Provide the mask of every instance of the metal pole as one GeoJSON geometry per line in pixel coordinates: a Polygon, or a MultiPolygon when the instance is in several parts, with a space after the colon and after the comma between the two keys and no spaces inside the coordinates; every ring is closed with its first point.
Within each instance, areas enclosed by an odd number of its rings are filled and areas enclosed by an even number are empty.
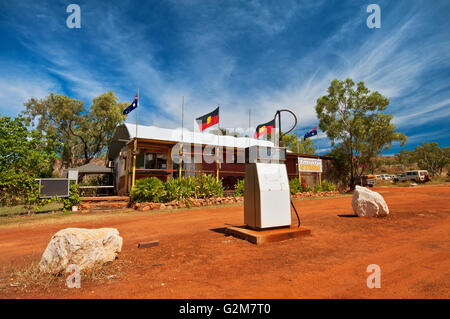
{"type": "Polygon", "coordinates": [[[137,89],[138,98],[136,118],[136,139],[138,135],[138,122],[139,106],[139,86],[137,89]]]}
{"type": "MultiPolygon", "coordinates": [[[[180,154],[179,169],[179,178],[183,177],[182,176],[182,162],[183,148],[183,144],[182,145],[181,143],[180,151],[179,156],[180,154]]],[[[184,139],[184,103],[184,95],[182,98],[182,143],[183,143],[184,139]]]]}
{"type": "Polygon", "coordinates": [[[276,112],[278,113],[279,127],[279,147],[282,147],[283,143],[282,144],[282,139],[281,124],[281,111],[276,112]]]}
{"type": "Polygon", "coordinates": [[[138,121],[139,103],[140,105],[139,98],[139,86],[138,89],[138,97],[136,121],[136,135],[134,141],[133,163],[132,178],[132,186],[133,188],[135,184],[135,180],[136,162],[137,144],[138,132],[138,121]]]}
{"type": "Polygon", "coordinates": [[[297,139],[297,163],[298,175],[298,179],[300,183],[301,181],[301,175],[300,171],[299,158],[299,140],[297,139]]]}
{"type": "MultiPolygon", "coordinates": [[[[220,142],[219,138],[220,128],[220,115],[219,117],[218,130],[217,134],[218,140],[218,142],[216,150],[216,180],[218,183],[219,179],[219,148],[220,142]]],[[[220,104],[218,105],[219,109],[219,115],[220,113],[220,104]]]]}

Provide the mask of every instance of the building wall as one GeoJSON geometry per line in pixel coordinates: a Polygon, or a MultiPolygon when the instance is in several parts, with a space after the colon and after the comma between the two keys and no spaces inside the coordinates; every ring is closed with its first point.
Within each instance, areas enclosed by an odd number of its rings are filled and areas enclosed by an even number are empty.
{"type": "MultiPolygon", "coordinates": [[[[245,175],[245,163],[237,163],[237,154],[234,155],[235,163],[225,163],[226,154],[233,149],[225,149],[222,154],[222,162],[219,166],[219,176],[227,189],[232,189],[236,183],[238,179],[243,179],[245,175]]],[[[159,146],[153,147],[147,143],[141,147],[138,143],[138,148],[143,152],[150,149],[158,149],[161,151],[167,152],[168,158],[166,173],[148,171],[144,172],[139,170],[136,171],[136,180],[147,177],[154,176],[164,181],[178,175],[170,158],[172,147],[165,146],[165,150],[159,146]]],[[[209,164],[203,157],[202,163],[193,164],[191,165],[184,163],[183,169],[194,170],[195,172],[187,172],[183,171],[185,176],[195,176],[202,172],[216,176],[217,172],[217,167],[215,162],[209,164]]],[[[117,157],[115,166],[116,180],[119,194],[125,194],[125,176],[126,146],[122,151],[122,156],[117,157]]],[[[288,156],[286,163],[287,171],[289,179],[298,178],[297,156],[288,156]]],[[[302,172],[301,175],[309,186],[315,186],[319,181],[319,173],[308,173],[302,172]]],[[[327,178],[327,170],[329,172],[331,160],[327,159],[322,159],[323,169],[322,179],[327,178]]],[[[128,193],[131,187],[132,171],[132,156],[130,151],[129,159],[128,193]]],[[[243,150],[238,149],[240,156],[243,150]]]]}

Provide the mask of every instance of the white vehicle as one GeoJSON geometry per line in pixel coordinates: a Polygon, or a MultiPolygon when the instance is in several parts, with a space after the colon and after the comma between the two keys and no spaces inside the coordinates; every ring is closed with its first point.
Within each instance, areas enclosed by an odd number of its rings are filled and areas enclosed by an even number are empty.
{"type": "Polygon", "coordinates": [[[391,176],[387,174],[383,174],[381,175],[382,179],[383,180],[391,180],[391,176]]]}
{"type": "Polygon", "coordinates": [[[427,170],[415,170],[411,171],[405,172],[399,175],[399,181],[403,182],[407,181],[424,182],[429,181],[431,178],[427,170]]]}

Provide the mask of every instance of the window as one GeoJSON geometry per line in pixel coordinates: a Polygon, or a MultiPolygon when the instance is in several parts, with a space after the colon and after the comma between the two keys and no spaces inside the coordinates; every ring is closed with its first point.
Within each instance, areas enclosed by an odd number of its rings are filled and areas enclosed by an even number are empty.
{"type": "Polygon", "coordinates": [[[167,153],[146,153],[145,156],[145,169],[167,169],[167,153]]]}

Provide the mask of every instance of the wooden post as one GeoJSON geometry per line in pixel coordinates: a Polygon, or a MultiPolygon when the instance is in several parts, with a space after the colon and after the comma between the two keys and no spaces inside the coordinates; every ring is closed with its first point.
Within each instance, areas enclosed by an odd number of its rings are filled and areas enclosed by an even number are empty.
{"type": "MultiPolygon", "coordinates": [[[[321,185],[321,172],[319,172],[319,185],[321,185]]],[[[320,155],[317,155],[317,159],[321,160],[320,159],[320,155]]]]}
{"type": "Polygon", "coordinates": [[[179,178],[182,178],[182,159],[183,151],[183,147],[182,143],[180,149],[179,153],[180,157],[179,164],[179,178]]]}
{"type": "Polygon", "coordinates": [[[216,170],[216,180],[218,183],[219,179],[219,164],[217,161],[216,170]]]}
{"type": "Polygon", "coordinates": [[[173,163],[171,155],[171,150],[173,149],[169,147],[167,151],[167,168],[170,173],[167,176],[167,180],[171,180],[173,176],[172,177],[173,171],[173,163]]]}
{"type": "Polygon", "coordinates": [[[136,161],[137,143],[137,138],[135,138],[134,143],[133,161],[132,174],[132,187],[134,187],[135,183],[135,179],[136,161]]]}
{"type": "Polygon", "coordinates": [[[128,183],[129,165],[129,147],[127,143],[126,148],[126,157],[125,174],[125,193],[129,192],[128,191],[128,183]]]}

